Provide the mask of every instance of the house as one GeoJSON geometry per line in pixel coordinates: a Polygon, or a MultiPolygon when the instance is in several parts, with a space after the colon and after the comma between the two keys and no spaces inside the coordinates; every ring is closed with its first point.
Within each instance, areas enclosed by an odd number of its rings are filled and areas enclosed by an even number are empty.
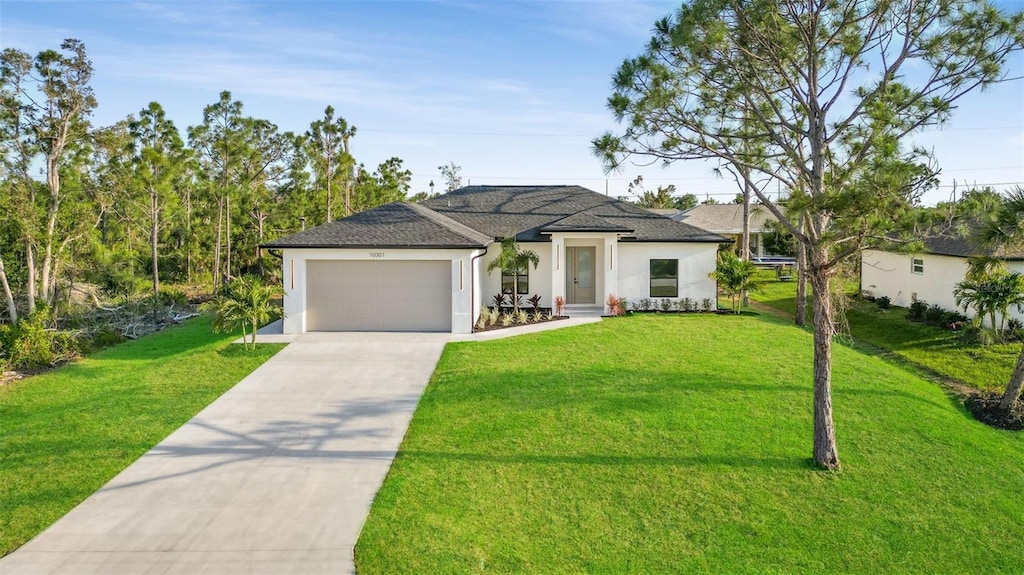
{"type": "Polygon", "coordinates": [[[285,333],[316,331],[414,331],[471,332],[481,307],[512,285],[512,277],[497,270],[489,274],[486,266],[498,256],[501,239],[514,234],[522,249],[537,252],[540,266],[519,272],[520,295],[540,294],[542,307],[553,307],[554,298],[563,297],[568,309],[603,310],[608,297],[691,299],[698,302],[716,297],[716,283],[707,276],[716,266],[717,246],[729,239],[646,211],[631,204],[576,186],[469,186],[416,204],[392,203],[263,244],[264,248],[279,250],[283,265],[285,333]]]}
{"type": "MultiPolygon", "coordinates": [[[[876,249],[862,251],[860,287],[863,294],[878,297],[888,297],[893,305],[907,307],[915,301],[920,300],[947,310],[963,310],[957,306],[953,292],[957,283],[965,279],[969,257],[983,254],[962,231],[951,225],[943,225],[928,231],[922,239],[924,249],[919,253],[908,254],[876,249]]],[[[1024,273],[1024,250],[1001,250],[994,255],[1004,260],[1009,271],[1024,273]]],[[[1012,311],[1011,316],[1024,319],[1020,313],[1012,311]]],[[[969,316],[974,310],[967,310],[969,316]]]]}
{"type": "MultiPolygon", "coordinates": [[[[743,204],[703,204],[682,212],[667,215],[672,219],[706,230],[712,233],[732,238],[736,242],[741,241],[743,229],[743,204]]],[[[772,231],[769,224],[778,220],[769,210],[753,203],[750,207],[750,219],[749,226],[751,255],[755,257],[764,256],[763,234],[772,231]]]]}

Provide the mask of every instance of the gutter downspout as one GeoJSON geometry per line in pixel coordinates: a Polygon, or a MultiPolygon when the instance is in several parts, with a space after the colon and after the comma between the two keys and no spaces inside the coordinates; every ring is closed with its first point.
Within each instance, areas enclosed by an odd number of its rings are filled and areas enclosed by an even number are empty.
{"type": "MultiPolygon", "coordinates": [[[[489,245],[484,248],[483,253],[470,258],[470,269],[471,291],[471,307],[475,307],[475,261],[488,253],[489,245]]],[[[472,323],[474,327],[478,318],[474,318],[472,323]]],[[[474,313],[478,310],[473,309],[470,313],[474,313]]]]}

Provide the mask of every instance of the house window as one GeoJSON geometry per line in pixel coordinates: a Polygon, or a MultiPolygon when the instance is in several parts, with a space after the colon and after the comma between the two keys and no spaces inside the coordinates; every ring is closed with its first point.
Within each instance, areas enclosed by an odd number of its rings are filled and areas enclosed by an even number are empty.
{"type": "Polygon", "coordinates": [[[924,270],[924,260],[921,258],[912,258],[912,273],[917,274],[923,274],[924,270]]]}
{"type": "MultiPolygon", "coordinates": [[[[529,294],[529,285],[528,270],[520,270],[518,276],[518,294],[522,295],[529,294]]],[[[514,280],[514,275],[503,271],[501,281],[501,289],[502,293],[512,293],[514,280]]]]}
{"type": "Polygon", "coordinates": [[[650,297],[677,297],[678,293],[678,259],[650,259],[650,297]]]}

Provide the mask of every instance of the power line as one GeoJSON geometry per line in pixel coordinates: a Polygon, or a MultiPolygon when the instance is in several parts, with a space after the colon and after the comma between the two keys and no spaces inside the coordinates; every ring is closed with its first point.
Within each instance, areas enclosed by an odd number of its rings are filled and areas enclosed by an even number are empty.
{"type": "MultiPolygon", "coordinates": [[[[359,128],[360,133],[368,132],[373,133],[404,134],[450,136],[499,137],[541,137],[564,138],[586,138],[590,139],[596,137],[597,133],[584,134],[513,132],[474,132],[419,130],[372,128],[359,128]]],[[[944,127],[934,126],[922,130],[920,133],[966,131],[987,131],[1024,130],[1024,126],[961,127],[944,127]]]]}

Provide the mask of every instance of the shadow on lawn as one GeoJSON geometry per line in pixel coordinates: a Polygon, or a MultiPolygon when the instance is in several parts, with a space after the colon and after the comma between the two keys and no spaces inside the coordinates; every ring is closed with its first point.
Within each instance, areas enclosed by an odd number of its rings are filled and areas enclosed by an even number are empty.
{"type": "Polygon", "coordinates": [[[503,464],[578,465],[641,467],[652,466],[686,467],[691,468],[713,466],[750,469],[783,470],[799,470],[816,469],[811,459],[803,457],[764,457],[737,455],[721,455],[663,456],[637,456],[592,454],[588,455],[523,454],[508,455],[475,453],[402,450],[398,456],[412,458],[439,459],[457,462],[473,462],[503,464]]]}

